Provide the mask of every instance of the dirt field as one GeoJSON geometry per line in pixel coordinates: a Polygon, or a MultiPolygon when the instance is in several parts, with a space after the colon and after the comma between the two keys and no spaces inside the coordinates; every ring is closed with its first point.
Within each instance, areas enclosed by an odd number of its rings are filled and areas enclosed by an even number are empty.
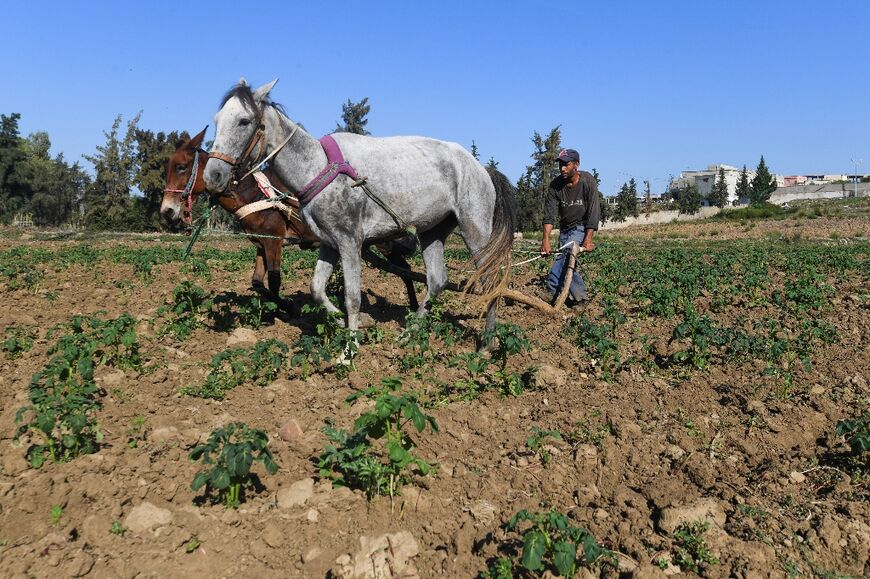
{"type": "MultiPolygon", "coordinates": [[[[475,576],[505,556],[520,577],[523,536],[502,526],[519,510],[559,512],[612,553],[580,572],[587,575],[649,577],[680,572],[711,577],[870,576],[870,479],[866,459],[852,458],[836,424],[870,412],[870,224],[863,214],[805,220],[671,225],[598,235],[599,248],[581,263],[594,300],[555,319],[515,303],[500,307],[500,320],[524,329],[530,348],[474,375],[456,356],[471,354],[481,323],[456,294],[446,297],[444,321],[466,332],[454,343],[437,331],[418,351],[400,338],[407,311],[403,285],[390,275],[364,270],[364,310],[377,322],[347,375],[328,362],[307,376],[290,362],[302,334],[315,335],[319,314],[279,315],[255,328],[239,311],[249,290],[253,253],[244,239],[205,238],[195,247],[196,267],[177,259],[185,238],[44,239],[7,232],[0,240],[0,330],[30,332],[34,343],[0,351],[0,576],[178,577],[475,576]],[[28,386],[76,314],[107,320],[133,315],[141,363],[123,367],[111,355],[96,364],[98,448],[67,461],[30,468],[26,453],[41,437],[32,429],[15,444],[17,410],[29,404],[28,386]],[[372,404],[344,399],[388,376],[398,377],[439,429],[413,433],[417,457],[436,465],[430,476],[415,476],[393,498],[335,486],[319,472],[317,462],[326,445],[325,420],[347,430],[372,404]],[[201,466],[187,457],[214,429],[237,420],[266,432],[279,469],[273,476],[256,464],[257,482],[236,510],[208,500],[190,485],[201,466]],[[267,339],[278,339],[290,348],[278,375],[262,387],[245,381],[216,401],[179,393],[185,387],[205,383],[215,353],[267,339]],[[182,280],[190,280],[218,302],[186,340],[162,334],[172,314],[158,312],[182,280]],[[520,380],[513,392],[501,386],[506,375],[520,380]]],[[[305,304],[312,253],[287,251],[283,294],[305,304]]],[[[511,286],[536,294],[543,269],[541,260],[518,270],[511,286]]],[[[451,268],[466,266],[454,251],[451,268]]]]}

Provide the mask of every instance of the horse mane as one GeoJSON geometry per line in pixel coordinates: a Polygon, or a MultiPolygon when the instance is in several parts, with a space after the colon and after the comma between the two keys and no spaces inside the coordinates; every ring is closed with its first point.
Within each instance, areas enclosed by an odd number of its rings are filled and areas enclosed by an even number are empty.
{"type": "MultiPolygon", "coordinates": [[[[230,89],[224,96],[220,104],[219,109],[224,107],[229,100],[235,97],[239,98],[245,106],[258,113],[262,112],[254,99],[253,92],[250,86],[246,84],[237,84],[230,89]]],[[[263,105],[273,107],[286,116],[286,113],[282,105],[273,101],[267,97],[263,105]]]]}

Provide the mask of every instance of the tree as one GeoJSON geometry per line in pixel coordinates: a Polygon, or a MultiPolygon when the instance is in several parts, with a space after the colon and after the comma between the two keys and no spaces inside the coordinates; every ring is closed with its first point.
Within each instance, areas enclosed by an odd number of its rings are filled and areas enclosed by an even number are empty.
{"type": "Polygon", "coordinates": [[[644,184],[644,203],[645,215],[647,219],[650,217],[652,209],[652,203],[650,181],[645,179],[644,184]]]}
{"type": "Polygon", "coordinates": [[[479,161],[480,159],[478,148],[474,140],[472,140],[471,149],[470,151],[472,155],[475,159],[479,161]]]}
{"type": "Polygon", "coordinates": [[[23,171],[26,154],[19,132],[18,123],[21,113],[13,113],[8,116],[0,114],[0,219],[7,221],[25,205],[28,197],[27,181],[23,171]]]}
{"type": "Polygon", "coordinates": [[[702,199],[699,190],[695,184],[691,184],[684,188],[675,192],[678,209],[680,214],[695,214],[700,210],[702,199]]]}
{"type": "Polygon", "coordinates": [[[487,163],[484,167],[494,170],[498,170],[498,167],[499,163],[491,156],[487,163]]]}
{"type": "Polygon", "coordinates": [[[767,168],[762,154],[757,168],[755,176],[752,180],[750,194],[750,205],[760,205],[768,201],[772,193],[776,188],[776,181],[767,168]]]}
{"type": "Polygon", "coordinates": [[[166,224],[160,217],[159,211],[166,182],[166,168],[168,160],[181,143],[190,138],[189,134],[185,131],[181,133],[174,131],[169,134],[136,128],[134,132],[134,137],[136,144],[136,152],[135,157],[136,171],[132,181],[142,195],[140,203],[143,207],[144,214],[143,218],[146,229],[158,230],[166,229],[166,224]]]}
{"type": "Polygon", "coordinates": [[[613,210],[610,204],[606,200],[600,188],[601,180],[600,176],[596,168],[593,168],[591,173],[595,179],[598,186],[598,190],[600,213],[600,225],[604,225],[609,219],[612,219],[613,214],[613,210]]]}
{"type": "Polygon", "coordinates": [[[545,138],[536,131],[531,139],[535,149],[531,156],[534,162],[526,168],[525,172],[520,178],[517,185],[517,225],[520,231],[541,230],[543,222],[543,206],[551,181],[558,176],[558,155],[561,145],[561,137],[560,126],[555,126],[545,138]]]}
{"type": "Polygon", "coordinates": [[[614,221],[624,222],[628,216],[639,217],[639,212],[637,198],[637,185],[636,180],[632,177],[628,183],[624,183],[617,195],[616,208],[613,217],[614,221]]]}
{"type": "Polygon", "coordinates": [[[717,178],[708,197],[709,204],[722,208],[727,204],[728,198],[728,189],[725,177],[724,169],[720,166],[717,178]]]}
{"type": "Polygon", "coordinates": [[[739,204],[742,200],[750,198],[751,187],[746,166],[744,165],[739,177],[736,187],[735,194],[736,192],[736,198],[734,202],[735,205],[739,204]]]}
{"type": "Polygon", "coordinates": [[[83,156],[94,165],[95,178],[85,195],[85,209],[84,222],[91,229],[140,229],[144,224],[144,216],[137,212],[139,203],[132,202],[130,197],[136,172],[135,133],[141,112],[127,123],[127,130],[123,138],[118,137],[122,119],[120,113],[116,118],[109,132],[103,132],[107,140],[105,145],[97,147],[97,153],[83,156]]]}
{"type": "Polygon", "coordinates": [[[337,124],[335,132],[345,132],[366,135],[371,134],[364,128],[368,122],[367,117],[371,107],[368,103],[368,97],[364,97],[361,101],[355,103],[348,99],[347,103],[342,105],[342,119],[344,125],[337,124]]]}

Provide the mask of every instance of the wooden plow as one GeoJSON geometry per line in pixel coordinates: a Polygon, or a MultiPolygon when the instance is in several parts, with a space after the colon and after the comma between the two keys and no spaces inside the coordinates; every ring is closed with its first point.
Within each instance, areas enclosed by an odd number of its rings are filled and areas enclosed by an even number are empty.
{"type": "MultiPolygon", "coordinates": [[[[568,252],[567,270],[565,274],[563,284],[555,301],[552,305],[538,298],[510,288],[503,289],[500,294],[502,298],[508,299],[528,305],[546,314],[554,315],[562,311],[569,292],[571,282],[577,263],[577,255],[585,250],[574,241],[568,252]]],[[[361,255],[370,265],[409,280],[426,283],[426,278],[424,274],[398,267],[372,252],[369,248],[365,247],[361,255]]],[[[457,292],[466,293],[463,283],[448,282],[444,289],[457,292]]]]}

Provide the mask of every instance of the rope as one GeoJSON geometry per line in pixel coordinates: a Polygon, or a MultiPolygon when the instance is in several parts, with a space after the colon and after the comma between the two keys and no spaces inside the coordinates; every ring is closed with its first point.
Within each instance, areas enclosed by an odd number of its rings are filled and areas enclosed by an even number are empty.
{"type": "Polygon", "coordinates": [[[193,247],[199,236],[204,225],[211,215],[213,208],[217,202],[214,197],[210,197],[209,205],[206,211],[197,221],[197,225],[193,231],[191,238],[182,255],[182,259],[185,260],[189,257],[193,247]]]}

